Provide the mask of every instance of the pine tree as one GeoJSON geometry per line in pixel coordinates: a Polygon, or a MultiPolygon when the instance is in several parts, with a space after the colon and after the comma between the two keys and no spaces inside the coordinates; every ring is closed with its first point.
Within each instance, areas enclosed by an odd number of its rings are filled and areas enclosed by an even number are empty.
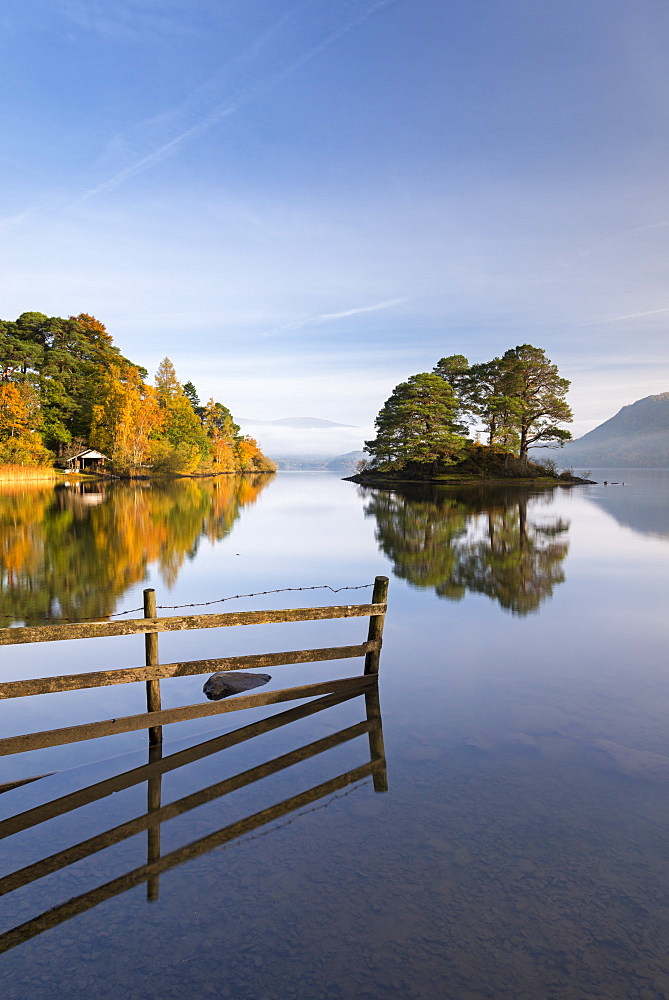
{"type": "Polygon", "coordinates": [[[559,376],[558,368],[547,358],[544,350],[526,344],[507,351],[500,360],[502,394],[518,435],[518,452],[520,458],[526,458],[529,447],[537,442],[544,442],[546,446],[559,446],[571,438],[571,433],[558,424],[573,421],[572,412],[565,398],[571,382],[559,376]]]}
{"type": "Polygon", "coordinates": [[[457,431],[457,400],[450,386],[444,379],[433,373],[419,373],[397,386],[376,418],[377,437],[373,440],[365,442],[365,450],[370,453],[376,466],[390,468],[401,468],[409,462],[450,464],[457,460],[466,441],[457,431]]]}

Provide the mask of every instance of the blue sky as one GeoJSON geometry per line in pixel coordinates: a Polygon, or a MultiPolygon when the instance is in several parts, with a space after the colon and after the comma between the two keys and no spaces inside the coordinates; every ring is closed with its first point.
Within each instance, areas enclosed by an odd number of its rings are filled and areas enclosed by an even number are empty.
{"type": "Polygon", "coordinates": [[[577,435],[641,396],[669,390],[669,218],[667,161],[669,149],[669,8],[659,0],[449,0],[3,0],[0,10],[0,136],[0,284],[3,319],[31,309],[58,316],[87,311],[102,320],[125,353],[154,372],[163,355],[171,356],[180,375],[239,414],[260,419],[308,414],[368,429],[395,384],[454,352],[481,361],[523,342],[541,346],[571,381],[577,435]]]}

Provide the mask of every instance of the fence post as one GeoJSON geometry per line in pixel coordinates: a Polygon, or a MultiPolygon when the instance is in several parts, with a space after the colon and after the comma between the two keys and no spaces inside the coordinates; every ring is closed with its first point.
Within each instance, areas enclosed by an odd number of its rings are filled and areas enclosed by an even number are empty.
{"type": "MultiPolygon", "coordinates": [[[[160,773],[147,780],[147,811],[150,819],[152,814],[160,810],[161,806],[162,774],[160,773]]],[[[161,845],[161,828],[160,823],[149,823],[147,830],[147,863],[150,864],[160,859],[161,845]]],[[[148,877],[147,884],[147,900],[152,903],[159,899],[159,874],[148,877]]],[[[149,765],[162,759],[162,743],[149,744],[149,765]]]]}
{"type": "MultiPolygon", "coordinates": [[[[364,675],[378,674],[380,661],[380,648],[383,633],[385,612],[370,616],[368,636],[368,641],[378,641],[379,649],[367,652],[365,658],[364,675]]],[[[372,604],[386,604],[389,580],[384,576],[377,576],[375,580],[372,598],[372,604]]]]}
{"type": "Polygon", "coordinates": [[[368,722],[372,723],[368,736],[370,755],[370,760],[378,765],[373,772],[373,786],[375,792],[388,792],[387,770],[382,725],[378,685],[374,685],[371,689],[365,692],[366,715],[368,722]]]}
{"type": "MultiPolygon", "coordinates": [[[[161,711],[160,680],[146,681],[147,707],[148,712],[161,711]]],[[[158,635],[156,631],[152,633],[145,633],[145,650],[146,656],[145,661],[147,666],[158,665],[159,661],[158,648],[158,635]]],[[[144,603],[144,618],[157,618],[155,589],[148,588],[143,591],[144,603]]],[[[149,727],[149,741],[152,745],[162,742],[162,727],[149,727]]]]}

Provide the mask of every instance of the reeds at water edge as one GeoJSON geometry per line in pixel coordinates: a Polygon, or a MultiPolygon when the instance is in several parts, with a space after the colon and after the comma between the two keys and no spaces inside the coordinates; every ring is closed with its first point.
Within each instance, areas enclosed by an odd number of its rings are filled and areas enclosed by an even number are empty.
{"type": "Polygon", "coordinates": [[[58,478],[58,474],[54,468],[41,466],[32,466],[13,464],[0,464],[0,483],[43,480],[54,480],[58,478]]]}

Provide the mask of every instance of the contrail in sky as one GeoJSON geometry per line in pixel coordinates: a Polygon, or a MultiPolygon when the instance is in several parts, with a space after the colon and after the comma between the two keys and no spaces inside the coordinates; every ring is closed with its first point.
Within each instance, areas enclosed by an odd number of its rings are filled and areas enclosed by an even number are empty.
{"type": "Polygon", "coordinates": [[[406,297],[394,298],[370,305],[358,307],[336,312],[320,314],[280,326],[266,332],[263,336],[268,337],[276,333],[297,330],[310,326],[320,325],[331,321],[390,308],[408,301],[406,297]]]}
{"type": "Polygon", "coordinates": [[[622,315],[587,323],[579,324],[580,327],[586,327],[595,326],[622,321],[626,320],[642,318],[669,313],[669,307],[663,307],[663,308],[635,313],[622,315]]]}
{"type": "Polygon", "coordinates": [[[339,312],[327,313],[317,316],[312,319],[304,322],[309,323],[320,323],[332,320],[375,311],[385,309],[406,302],[407,298],[395,298],[372,305],[354,308],[339,312]]]}
{"type": "MultiPolygon", "coordinates": [[[[372,0],[352,19],[330,33],[325,39],[313,46],[287,67],[218,106],[202,119],[106,180],[91,188],[70,204],[68,208],[77,206],[100,194],[116,189],[132,177],[173,154],[182,146],[207,131],[217,123],[238,112],[245,106],[272,90],[345,35],[396,0],[372,0]]],[[[287,19],[285,14],[276,25],[255,42],[251,49],[260,47],[279,25],[287,19]]]]}

